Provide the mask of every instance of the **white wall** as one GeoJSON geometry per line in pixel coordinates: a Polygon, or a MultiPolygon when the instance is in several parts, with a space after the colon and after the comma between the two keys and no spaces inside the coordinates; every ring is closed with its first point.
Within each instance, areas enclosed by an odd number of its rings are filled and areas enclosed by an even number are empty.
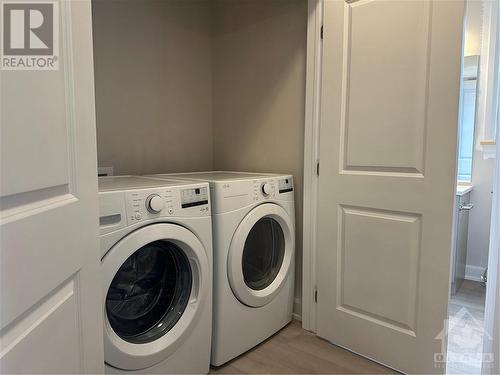
{"type": "MultiPolygon", "coordinates": [[[[471,193],[471,202],[475,207],[470,211],[467,253],[467,263],[466,278],[478,279],[487,266],[488,260],[488,255],[492,193],[493,183],[494,159],[484,159],[482,150],[479,149],[477,139],[474,147],[472,177],[472,183],[474,187],[471,193]]],[[[483,3],[479,0],[467,0],[464,55],[479,55],[481,51],[482,35],[483,3]]],[[[476,138],[480,133],[477,128],[477,121],[475,134],[476,138]]]]}
{"type": "Polygon", "coordinates": [[[483,152],[475,148],[473,159],[472,183],[474,187],[471,193],[471,202],[474,206],[469,215],[469,227],[467,251],[467,278],[476,279],[481,276],[488,263],[488,258],[490,227],[490,222],[492,202],[493,176],[495,159],[483,159],[483,152]]]}

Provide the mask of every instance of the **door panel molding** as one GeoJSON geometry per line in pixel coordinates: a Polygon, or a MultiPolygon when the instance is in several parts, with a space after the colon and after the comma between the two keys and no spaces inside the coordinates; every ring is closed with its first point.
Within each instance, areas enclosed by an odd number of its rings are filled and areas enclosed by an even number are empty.
{"type": "MultiPolygon", "coordinates": [[[[61,94],[56,97],[60,100],[57,104],[65,115],[59,119],[62,123],[55,129],[49,129],[49,139],[52,140],[54,134],[62,133],[57,137],[59,142],[64,142],[64,147],[56,148],[57,160],[64,160],[65,167],[59,170],[59,175],[46,177],[35,170],[25,170],[19,169],[11,170],[13,163],[9,155],[6,163],[10,166],[6,175],[2,172],[4,181],[1,188],[0,205],[2,209],[0,220],[13,216],[30,214],[29,210],[38,210],[41,206],[47,211],[52,203],[55,209],[59,208],[62,201],[66,204],[77,201],[77,199],[71,200],[72,197],[76,198],[77,182],[75,146],[76,122],[74,84],[74,77],[71,2],[62,0],[59,4],[60,16],[60,34],[61,42],[60,57],[63,61],[59,65],[59,70],[48,74],[57,74],[61,76],[63,81],[61,94]],[[24,179],[30,176],[29,181],[18,182],[20,176],[24,179]],[[16,175],[16,182],[12,184],[12,173],[16,175]]],[[[43,153],[50,154],[48,161],[56,157],[53,150],[45,150],[40,157],[44,161],[43,153]]],[[[12,101],[24,103],[25,102],[16,98],[12,101]]],[[[30,85],[31,81],[25,81],[24,85],[30,85]]],[[[32,80],[36,80],[38,76],[34,75],[32,80]]],[[[44,107],[40,107],[37,111],[42,111],[44,107]]],[[[40,72],[34,72],[30,74],[40,74],[40,72]]],[[[9,78],[14,80],[16,76],[9,78]]],[[[36,146],[42,146],[42,142],[36,146]]],[[[10,85],[17,86],[11,82],[10,85]]]]}
{"type": "Polygon", "coordinates": [[[75,69],[73,57],[74,56],[73,37],[72,33],[73,27],[71,1],[63,1],[60,6],[63,17],[61,19],[62,37],[64,74],[64,87],[66,106],[66,119],[68,135],[68,158],[69,190],[71,194],[78,196],[77,192],[78,184],[76,180],[78,177],[76,170],[77,166],[76,147],[75,141],[76,135],[76,114],[75,91],[75,85],[74,78],[75,69]]]}
{"type": "Polygon", "coordinates": [[[352,171],[394,175],[423,175],[425,162],[425,138],[427,122],[429,71],[432,1],[409,2],[392,4],[370,0],[361,0],[354,3],[347,3],[344,9],[344,25],[342,90],[340,168],[342,172],[352,171]],[[376,18],[383,17],[386,13],[389,18],[393,12],[390,28],[387,23],[370,23],[371,27],[355,27],[369,23],[372,17],[376,18]],[[411,123],[407,121],[413,119],[412,114],[416,117],[411,123]],[[408,74],[409,67],[414,74],[408,74]],[[412,33],[420,29],[419,33],[412,33]]]}
{"type": "Polygon", "coordinates": [[[420,267],[421,237],[421,214],[398,212],[373,208],[339,205],[339,242],[337,257],[337,309],[406,334],[416,337],[418,295],[420,267]],[[379,278],[384,271],[383,264],[398,261],[407,267],[396,268],[380,282],[379,278]],[[368,245],[372,247],[369,255],[362,251],[368,245]],[[385,232],[390,236],[381,236],[385,232]],[[406,299],[405,305],[400,303],[406,299]],[[359,274],[360,268],[364,273],[359,274]],[[390,310],[401,310],[396,312],[390,310]]]}
{"type": "Polygon", "coordinates": [[[82,336],[79,313],[78,288],[78,276],[71,279],[21,317],[10,326],[5,328],[0,335],[0,341],[2,345],[0,349],[0,358],[2,362],[2,371],[7,373],[12,372],[37,373],[84,373],[82,345],[80,338],[82,336]],[[26,361],[26,350],[30,350],[35,347],[42,348],[34,353],[26,361]],[[63,324],[65,329],[58,332],[50,328],[55,325],[63,324]],[[47,361],[55,355],[59,356],[59,361],[47,361]],[[46,345],[47,337],[50,337],[51,345],[46,345]],[[62,344],[65,349],[61,352],[62,344]]]}
{"type": "MultiPolygon", "coordinates": [[[[27,336],[48,318],[56,312],[60,308],[69,301],[69,303],[76,303],[76,280],[72,278],[44,298],[10,324],[0,331],[0,358],[8,360],[9,352],[14,351],[16,346],[27,336]]],[[[77,324],[78,322],[75,314],[75,320],[77,324]]]]}
{"type": "Polygon", "coordinates": [[[27,215],[39,213],[39,212],[57,208],[62,204],[70,204],[78,200],[73,195],[69,193],[68,184],[55,186],[38,190],[35,190],[18,194],[15,194],[0,198],[0,224],[6,224],[14,220],[21,219],[27,215]]]}

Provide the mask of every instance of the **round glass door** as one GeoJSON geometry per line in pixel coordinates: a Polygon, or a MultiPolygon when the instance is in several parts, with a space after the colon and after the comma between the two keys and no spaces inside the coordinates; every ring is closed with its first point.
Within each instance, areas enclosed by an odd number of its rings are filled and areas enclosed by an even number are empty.
{"type": "Polygon", "coordinates": [[[282,265],[285,253],[285,240],[283,231],[279,223],[274,219],[270,217],[266,217],[258,220],[254,225],[250,231],[245,242],[242,259],[242,265],[244,281],[248,287],[254,290],[262,290],[268,287],[275,279],[279,272],[282,265]]]}
{"type": "Polygon", "coordinates": [[[107,364],[116,368],[126,370],[139,370],[148,368],[164,360],[174,353],[191,334],[195,327],[201,314],[205,314],[210,310],[211,270],[207,250],[198,237],[188,229],[172,223],[155,223],[140,228],[128,234],[111,247],[102,259],[104,328],[104,359],[107,364]]]}
{"type": "Polygon", "coordinates": [[[233,292],[240,302],[252,307],[260,307],[270,302],[281,289],[289,275],[294,256],[294,225],[293,220],[290,216],[281,206],[271,203],[266,203],[252,209],[241,221],[232,239],[228,255],[227,272],[230,285],[233,292]]]}
{"type": "Polygon", "coordinates": [[[116,273],[109,287],[106,298],[106,312],[110,325],[117,335],[127,342],[138,344],[144,344],[158,339],[172,329],[182,315],[188,303],[192,286],[192,273],[188,258],[178,246],[168,241],[159,240],[147,244],[129,256],[116,273]]]}

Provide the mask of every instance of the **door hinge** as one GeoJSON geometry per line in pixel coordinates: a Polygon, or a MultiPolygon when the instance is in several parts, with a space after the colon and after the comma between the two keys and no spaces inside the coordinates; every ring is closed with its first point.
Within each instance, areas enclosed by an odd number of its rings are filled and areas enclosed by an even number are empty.
{"type": "Polygon", "coordinates": [[[314,302],[317,303],[318,299],[318,292],[316,288],[314,290],[314,302]]]}
{"type": "Polygon", "coordinates": [[[320,39],[323,40],[324,33],[323,29],[324,31],[323,24],[320,29],[320,39]]]}
{"type": "Polygon", "coordinates": [[[320,165],[319,160],[316,165],[316,172],[317,176],[319,176],[320,170],[320,165]]]}

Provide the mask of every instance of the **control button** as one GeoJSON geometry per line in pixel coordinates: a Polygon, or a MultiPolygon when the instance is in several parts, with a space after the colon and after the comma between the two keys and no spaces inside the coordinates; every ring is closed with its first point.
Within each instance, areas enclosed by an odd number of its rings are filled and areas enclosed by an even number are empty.
{"type": "Polygon", "coordinates": [[[262,193],[266,196],[268,196],[271,192],[271,186],[270,184],[266,182],[267,183],[263,183],[261,187],[262,193]]]}
{"type": "Polygon", "coordinates": [[[146,203],[146,207],[150,213],[159,213],[163,209],[165,204],[164,199],[157,194],[152,194],[147,198],[146,203]]]}
{"type": "Polygon", "coordinates": [[[142,218],[142,214],[140,212],[136,212],[135,215],[135,219],[137,220],[141,220],[142,218]]]}

